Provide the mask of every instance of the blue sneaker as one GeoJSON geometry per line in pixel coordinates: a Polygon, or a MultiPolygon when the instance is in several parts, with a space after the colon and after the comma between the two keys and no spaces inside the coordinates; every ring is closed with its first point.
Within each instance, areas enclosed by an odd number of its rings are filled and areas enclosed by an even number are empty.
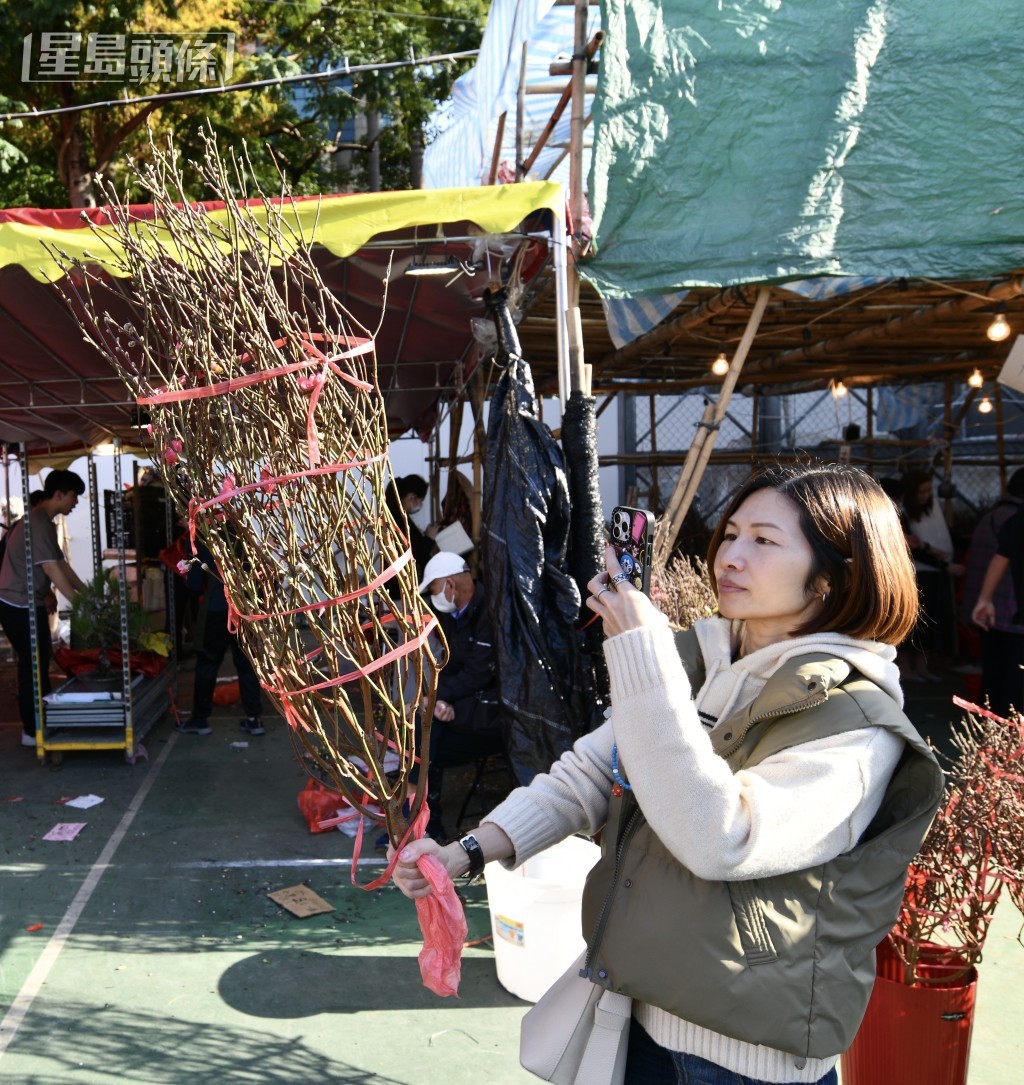
{"type": "Polygon", "coordinates": [[[212,733],[207,721],[200,719],[191,719],[183,723],[179,723],[175,728],[179,733],[197,735],[208,735],[212,733]]]}
{"type": "Polygon", "coordinates": [[[257,716],[244,718],[240,721],[240,726],[242,730],[251,735],[256,736],[266,734],[265,729],[262,725],[261,718],[257,716]]]}

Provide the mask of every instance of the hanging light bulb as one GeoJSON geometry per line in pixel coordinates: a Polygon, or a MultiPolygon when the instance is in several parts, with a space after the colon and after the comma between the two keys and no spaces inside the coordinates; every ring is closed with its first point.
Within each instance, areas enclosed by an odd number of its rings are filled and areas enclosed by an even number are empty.
{"type": "Polygon", "coordinates": [[[993,406],[988,396],[984,396],[978,404],[978,409],[979,413],[985,414],[989,413],[993,410],[993,406]]]}
{"type": "Polygon", "coordinates": [[[984,378],[979,369],[975,368],[967,379],[967,383],[971,388],[980,389],[984,384],[984,378]]]}
{"type": "Polygon", "coordinates": [[[724,376],[729,370],[730,364],[725,352],[720,352],[712,364],[711,371],[715,376],[724,376]]]}
{"type": "Polygon", "coordinates": [[[996,308],[994,317],[986,332],[987,336],[991,341],[998,342],[1004,341],[1011,334],[1011,329],[1007,321],[1005,314],[1005,307],[1003,303],[999,303],[996,308]]]}
{"type": "Polygon", "coordinates": [[[837,399],[845,396],[849,393],[847,388],[842,380],[840,380],[831,382],[831,390],[833,397],[837,399]]]}

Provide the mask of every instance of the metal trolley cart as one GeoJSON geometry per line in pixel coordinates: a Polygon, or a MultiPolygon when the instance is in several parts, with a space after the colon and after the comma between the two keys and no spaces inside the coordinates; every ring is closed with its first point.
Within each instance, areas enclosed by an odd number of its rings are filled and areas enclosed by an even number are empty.
{"type": "Polygon", "coordinates": [[[131,765],[146,754],[140,740],[166,710],[168,703],[168,683],[173,683],[173,676],[165,670],[156,676],[132,675],[128,697],[124,695],[122,674],[118,672],[114,677],[97,677],[92,673],[74,677],[57,687],[45,700],[42,744],[37,730],[37,750],[42,750],[42,758],[49,754],[53,763],[59,763],[64,750],[99,749],[124,749],[126,759],[131,765]]]}
{"type": "MultiPolygon", "coordinates": [[[[49,756],[52,764],[59,764],[66,750],[122,750],[130,765],[147,755],[141,739],[166,711],[173,695],[176,671],[173,631],[175,627],[173,572],[165,571],[168,628],[172,631],[172,651],[165,668],[154,676],[131,673],[127,614],[128,590],[123,501],[115,501],[115,526],[120,610],[121,664],[104,671],[95,671],[73,677],[44,697],[37,678],[34,694],[36,717],[36,752],[41,762],[49,756]]],[[[99,523],[98,492],[95,461],[90,454],[88,464],[88,482],[91,502],[93,558],[96,573],[102,569],[99,523]]],[[[121,441],[114,440],[114,490],[119,496],[123,491],[121,473],[121,441]]],[[[29,469],[27,452],[22,448],[20,458],[24,504],[29,507],[29,469]]],[[[47,631],[38,630],[34,606],[29,608],[32,651],[37,652],[38,637],[47,631]]],[[[32,568],[31,531],[25,530],[26,568],[32,568]]],[[[173,515],[169,501],[165,510],[168,539],[172,533],[173,515]]]]}

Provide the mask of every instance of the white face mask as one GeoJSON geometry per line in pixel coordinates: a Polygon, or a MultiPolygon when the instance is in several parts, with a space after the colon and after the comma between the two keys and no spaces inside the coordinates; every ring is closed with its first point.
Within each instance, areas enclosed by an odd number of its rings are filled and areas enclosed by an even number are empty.
{"type": "Polygon", "coordinates": [[[436,613],[448,614],[452,613],[457,609],[454,600],[449,600],[442,590],[442,593],[432,594],[430,598],[432,607],[436,613]]]}

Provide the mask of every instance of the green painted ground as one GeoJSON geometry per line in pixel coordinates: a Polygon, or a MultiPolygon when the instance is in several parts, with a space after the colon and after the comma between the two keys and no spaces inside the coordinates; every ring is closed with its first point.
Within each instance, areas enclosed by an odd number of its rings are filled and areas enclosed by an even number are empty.
{"type": "MultiPolygon", "coordinates": [[[[349,882],[350,841],[338,832],[310,835],[294,801],[305,780],[280,720],[260,739],[241,735],[235,717],[218,720],[210,737],[177,736],[164,721],[146,740],[151,760],[131,768],[112,753],[69,753],[55,772],[18,745],[18,726],[0,725],[0,1019],[0,1083],[15,1085],[206,1085],[327,1085],[353,1082],[368,1085],[514,1085],[535,1080],[517,1067],[518,1023],[527,1006],[498,985],[490,944],[466,951],[461,999],[441,1000],[421,987],[416,959],[421,942],[413,905],[391,888],[366,894],[349,882]],[[329,914],[298,920],[269,901],[266,892],[305,881],[336,908],[329,914]],[[88,827],[71,843],[45,843],[40,837],[59,821],[84,821],[88,827]],[[102,804],[84,812],[62,807],[56,800],[89,792],[105,797],[102,804]],[[111,855],[111,844],[133,808],[136,814],[111,855]]],[[[1020,921],[1007,900],[999,909],[981,973],[969,1085],[1009,1085],[1024,1081],[1024,1050],[1019,1023],[1024,1015],[1024,950],[1015,941],[1020,921]]],[[[910,714],[939,736],[950,713],[948,690],[913,690],[910,714]]],[[[471,940],[490,934],[483,886],[466,889],[471,940]]],[[[380,868],[364,869],[366,881],[380,868]]]]}

